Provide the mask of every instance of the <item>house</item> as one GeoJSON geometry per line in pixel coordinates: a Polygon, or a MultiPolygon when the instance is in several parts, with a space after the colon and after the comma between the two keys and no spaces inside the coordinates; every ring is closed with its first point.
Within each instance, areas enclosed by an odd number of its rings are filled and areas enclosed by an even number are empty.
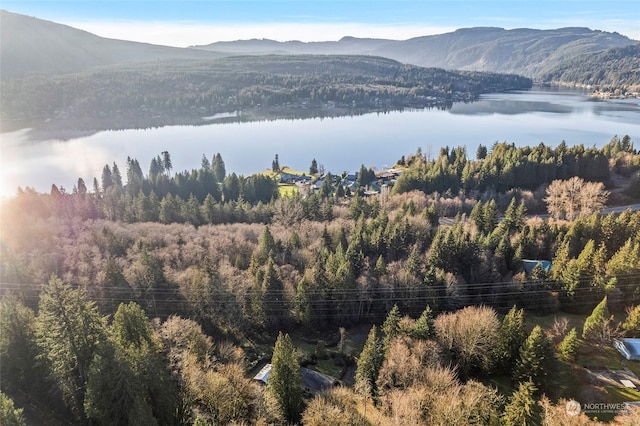
{"type": "Polygon", "coordinates": [[[306,182],[311,180],[311,177],[306,175],[306,174],[301,175],[297,174],[289,173],[283,171],[281,172],[280,173],[280,177],[279,182],[282,183],[288,183],[290,184],[300,182],[306,182]]]}
{"type": "MultiPolygon", "coordinates": [[[[301,372],[303,388],[305,395],[312,397],[339,384],[339,380],[336,378],[316,371],[301,367],[301,372]]],[[[252,378],[265,384],[266,384],[271,371],[272,364],[268,363],[252,378]]]]}
{"type": "Polygon", "coordinates": [[[523,267],[524,271],[528,276],[536,266],[540,265],[545,272],[550,272],[552,267],[552,262],[545,260],[532,260],[522,259],[523,267]]]}
{"type": "Polygon", "coordinates": [[[640,360],[640,338],[622,338],[618,339],[614,339],[613,346],[628,360],[640,360]]]}

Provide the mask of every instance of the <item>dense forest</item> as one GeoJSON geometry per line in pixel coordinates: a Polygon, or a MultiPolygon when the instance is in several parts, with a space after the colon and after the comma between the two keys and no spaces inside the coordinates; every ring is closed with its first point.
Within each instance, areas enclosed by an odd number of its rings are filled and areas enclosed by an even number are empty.
{"type": "Polygon", "coordinates": [[[629,92],[640,92],[640,43],[624,47],[614,48],[602,52],[583,55],[563,63],[552,69],[541,76],[542,81],[560,84],[568,84],[598,88],[605,91],[618,89],[624,93],[629,92]]]}
{"type": "MultiPolygon", "coordinates": [[[[604,215],[598,210],[608,202],[638,201],[640,158],[629,137],[614,138],[602,148],[497,145],[479,148],[474,161],[460,148],[442,148],[434,159],[420,151],[399,159],[400,176],[391,190],[369,195],[381,177],[363,166],[352,188],[343,186],[345,176],[308,172],[320,185],[315,193],[283,196],[272,173],[245,177],[227,173],[221,155],[203,156],[198,169],[174,173],[168,151],[152,159],[146,174],[137,159],[129,159],[123,176],[117,164],[107,165],[91,189],[81,179],[71,192],[53,185],[49,195],[26,188],[2,204],[0,354],[3,417],[20,423],[24,417],[49,424],[430,424],[590,424],[585,413],[570,418],[565,411],[566,400],[622,402],[609,389],[590,383],[583,363],[606,352],[612,336],[640,336],[640,211],[604,215]],[[337,366],[345,386],[303,398],[299,366],[311,367],[328,359],[337,366]],[[248,373],[270,359],[273,375],[263,388],[248,373]],[[368,332],[355,347],[356,330],[364,326],[368,332]],[[301,334],[312,348],[299,350],[301,334]],[[530,215],[531,211],[551,213],[547,219],[530,215]]],[[[639,418],[618,414],[616,424],[634,424],[639,418]]],[[[631,390],[625,398],[640,398],[631,390]]],[[[281,169],[275,157],[273,171],[281,169]]]]}
{"type": "Polygon", "coordinates": [[[1,82],[0,108],[3,128],[44,127],[63,123],[66,128],[95,130],[173,124],[204,124],[203,118],[217,113],[242,111],[241,120],[306,116],[329,116],[412,107],[445,107],[455,101],[473,100],[482,93],[531,88],[531,79],[512,75],[457,71],[417,67],[378,57],[354,56],[280,56],[233,57],[206,61],[190,60],[138,63],[99,68],[84,72],[59,76],[35,76],[1,82]]]}

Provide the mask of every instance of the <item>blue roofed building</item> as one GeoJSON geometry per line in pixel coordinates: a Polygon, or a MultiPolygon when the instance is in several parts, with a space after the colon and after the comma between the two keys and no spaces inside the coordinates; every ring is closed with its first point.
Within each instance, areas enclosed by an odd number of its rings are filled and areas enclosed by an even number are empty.
{"type": "Polygon", "coordinates": [[[540,265],[545,272],[550,272],[552,267],[552,262],[545,260],[533,260],[523,259],[522,264],[526,274],[529,275],[537,265],[540,265]]]}
{"type": "MultiPolygon", "coordinates": [[[[328,390],[340,383],[340,381],[336,378],[307,368],[301,367],[301,371],[304,393],[309,396],[313,396],[323,391],[328,390]]],[[[267,384],[270,373],[271,372],[272,364],[268,363],[252,378],[261,382],[267,384]]]]}
{"type": "Polygon", "coordinates": [[[613,346],[628,360],[640,360],[640,338],[621,338],[613,340],[613,346]]]}

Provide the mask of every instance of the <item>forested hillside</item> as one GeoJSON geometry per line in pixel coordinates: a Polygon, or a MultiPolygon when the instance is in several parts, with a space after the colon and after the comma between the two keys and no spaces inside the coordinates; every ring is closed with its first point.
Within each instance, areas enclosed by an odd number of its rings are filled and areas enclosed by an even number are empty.
{"type": "Polygon", "coordinates": [[[567,60],[584,56],[615,47],[622,47],[635,43],[631,39],[619,34],[581,28],[563,28],[548,30],[528,29],[524,28],[507,30],[502,28],[478,27],[459,29],[453,32],[404,40],[360,39],[352,37],[345,37],[335,42],[276,42],[272,40],[244,40],[233,42],[220,42],[196,48],[233,54],[271,54],[275,53],[302,54],[366,54],[386,57],[405,63],[427,67],[493,72],[502,72],[518,74],[537,79],[542,74],[567,60]]]}
{"type": "Polygon", "coordinates": [[[542,80],[549,83],[579,85],[605,90],[617,89],[630,92],[640,92],[640,43],[624,47],[610,49],[599,53],[580,56],[562,63],[542,75],[542,80]]]}
{"type": "Polygon", "coordinates": [[[95,67],[122,63],[172,59],[183,59],[214,58],[222,56],[216,53],[154,45],[120,40],[107,39],[78,29],[48,21],[0,10],[0,55],[2,59],[0,66],[0,79],[5,80],[33,75],[51,75],[78,72],[95,67]]]}
{"type": "MultiPolygon", "coordinates": [[[[465,159],[463,148],[441,150],[437,159],[429,160],[419,152],[401,159],[397,166],[404,171],[393,190],[367,197],[367,189],[379,184],[373,171],[362,167],[355,186],[344,189],[341,178],[309,172],[323,184],[309,196],[280,196],[277,183],[267,173],[244,178],[228,172],[220,155],[202,158],[199,169],[173,174],[169,152],[154,157],[146,174],[137,159],[129,159],[124,176],[116,164],[106,166],[91,190],[81,179],[70,193],[54,185],[48,195],[26,188],[2,204],[0,354],[2,389],[21,407],[30,399],[27,414],[47,424],[63,424],[62,418],[78,424],[227,424],[231,423],[376,424],[518,424],[522,416],[554,425],[565,424],[565,399],[593,397],[615,402],[614,388],[597,386],[585,378],[585,362],[608,351],[612,335],[640,335],[638,277],[640,273],[640,211],[605,215],[598,212],[610,195],[604,184],[610,174],[629,176],[627,189],[610,187],[618,200],[637,201],[640,158],[629,138],[615,138],[600,150],[565,146],[516,148],[505,143],[478,150],[476,160],[465,159]],[[299,366],[332,365],[346,386],[303,399],[299,366]],[[263,388],[249,378],[270,358],[275,379],[263,388]],[[357,348],[347,340],[357,325],[371,331],[357,348]],[[529,217],[529,209],[543,205],[551,218],[529,217]],[[503,185],[511,171],[531,180],[503,185]],[[549,315],[570,318],[564,325],[543,322],[549,315]],[[459,215],[446,223],[439,220],[444,215],[459,215]],[[551,261],[549,270],[540,261],[551,261]]],[[[638,417],[619,417],[620,424],[634,424],[638,417]]],[[[629,389],[625,398],[640,396],[629,389]]]]}
{"type": "Polygon", "coordinates": [[[2,81],[32,75],[49,75],[83,71],[98,66],[172,59],[202,59],[233,55],[357,55],[380,56],[417,66],[476,71],[510,73],[536,78],[567,61],[609,49],[631,45],[636,42],[622,35],[584,28],[565,28],[542,30],[522,28],[509,30],[489,27],[464,28],[448,33],[402,40],[344,37],[337,41],[301,42],[297,41],[279,42],[265,39],[222,42],[191,48],[176,48],[104,38],[67,26],[1,10],[1,22],[0,53],[3,59],[0,68],[2,81]]]}
{"type": "Polygon", "coordinates": [[[242,56],[209,61],[168,61],[114,66],[81,73],[50,77],[37,76],[1,82],[0,110],[3,129],[54,126],[65,128],[94,130],[142,127],[156,125],[209,123],[202,118],[224,112],[241,112],[239,120],[337,115],[411,107],[445,107],[455,101],[472,100],[482,93],[529,88],[532,80],[512,75],[454,71],[417,67],[378,57],[354,56],[242,56]]]}

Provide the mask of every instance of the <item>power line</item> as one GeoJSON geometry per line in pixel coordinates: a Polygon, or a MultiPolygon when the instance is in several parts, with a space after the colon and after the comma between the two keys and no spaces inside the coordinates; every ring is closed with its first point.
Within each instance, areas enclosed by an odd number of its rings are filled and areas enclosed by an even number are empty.
{"type": "MultiPolygon", "coordinates": [[[[319,296],[329,296],[329,298],[310,301],[311,306],[321,311],[338,309],[342,304],[365,305],[370,307],[380,302],[387,302],[425,305],[429,302],[449,301],[457,298],[464,299],[476,296],[494,299],[502,297],[513,297],[519,294],[531,297],[551,294],[549,290],[545,289],[525,291],[514,291],[482,294],[476,295],[451,295],[411,294],[402,296],[396,293],[420,293],[427,289],[423,288],[383,289],[382,294],[371,294],[356,298],[340,297],[340,293],[334,294],[320,290],[314,295],[319,296]],[[383,297],[385,293],[389,293],[387,297],[383,297]]],[[[257,293],[246,292],[242,295],[247,296],[245,300],[238,300],[237,296],[228,297],[223,300],[207,300],[204,306],[193,306],[193,302],[185,298],[162,298],[152,302],[151,298],[163,295],[152,290],[145,294],[140,294],[125,298],[94,296],[91,300],[97,303],[119,303],[131,301],[154,303],[153,309],[158,313],[162,313],[166,316],[172,314],[177,310],[198,311],[230,309],[243,312],[245,307],[250,306],[252,297],[257,293]]],[[[291,314],[279,314],[284,309],[292,309],[297,304],[283,297],[282,299],[261,301],[262,306],[268,318],[292,318],[291,314]],[[269,312],[271,309],[278,312],[269,312]]],[[[317,312],[312,316],[317,319],[334,318],[354,318],[379,317],[387,312],[358,312],[351,311],[333,312],[327,313],[317,312]]],[[[590,293],[591,288],[577,288],[575,296],[576,300],[566,307],[576,308],[593,305],[593,301],[578,302],[581,297],[590,293]]],[[[554,308],[558,306],[555,302],[535,304],[534,309],[554,308]]],[[[638,287],[638,283],[628,283],[617,287],[622,289],[638,287]]],[[[25,295],[26,300],[34,300],[39,299],[40,295],[25,295]]],[[[639,279],[640,274],[628,274],[624,276],[639,279]]],[[[169,294],[174,295],[180,291],[176,288],[169,294]]],[[[344,297],[351,293],[343,293],[344,297]]],[[[157,289],[165,292],[167,289],[157,289]]]]}

